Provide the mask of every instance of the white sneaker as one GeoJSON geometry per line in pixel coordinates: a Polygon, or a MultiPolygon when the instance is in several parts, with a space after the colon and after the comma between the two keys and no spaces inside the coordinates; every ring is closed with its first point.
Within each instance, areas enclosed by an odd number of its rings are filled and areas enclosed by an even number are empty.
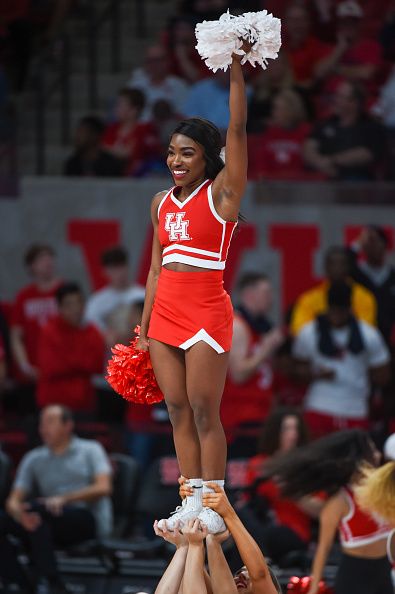
{"type": "Polygon", "coordinates": [[[162,530],[166,527],[168,531],[173,531],[178,521],[181,529],[184,524],[190,520],[195,520],[199,515],[202,510],[202,508],[197,509],[191,505],[188,505],[186,499],[184,499],[182,505],[177,507],[175,511],[173,511],[168,519],[161,519],[158,523],[158,528],[162,530]]]}
{"type": "Polygon", "coordinates": [[[216,512],[210,508],[204,507],[200,513],[199,513],[198,517],[201,522],[206,525],[210,534],[214,534],[224,532],[227,528],[225,523],[222,517],[216,512]]]}

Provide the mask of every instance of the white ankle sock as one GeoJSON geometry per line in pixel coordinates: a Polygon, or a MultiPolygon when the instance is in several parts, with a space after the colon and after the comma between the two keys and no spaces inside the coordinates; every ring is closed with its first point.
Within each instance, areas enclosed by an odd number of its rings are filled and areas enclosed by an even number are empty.
{"type": "Polygon", "coordinates": [[[207,493],[211,493],[215,491],[211,488],[206,485],[209,483],[213,483],[218,485],[222,488],[224,488],[225,481],[223,480],[206,480],[208,481],[203,481],[203,494],[207,493]]]}
{"type": "Polygon", "coordinates": [[[187,497],[187,505],[196,509],[200,509],[202,506],[202,488],[203,482],[201,478],[191,478],[193,479],[188,479],[187,484],[193,488],[193,494],[188,496],[187,497]]]}

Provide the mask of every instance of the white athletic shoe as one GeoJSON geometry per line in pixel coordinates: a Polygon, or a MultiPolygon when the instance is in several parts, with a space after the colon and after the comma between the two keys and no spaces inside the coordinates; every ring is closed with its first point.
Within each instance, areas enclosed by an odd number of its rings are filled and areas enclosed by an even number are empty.
{"type": "Polygon", "coordinates": [[[161,519],[158,523],[158,528],[162,530],[165,529],[165,524],[168,531],[173,531],[178,521],[180,528],[187,522],[191,520],[195,520],[199,515],[202,509],[202,508],[197,509],[191,505],[188,505],[186,499],[184,499],[181,506],[178,506],[175,511],[173,511],[168,519],[161,519]]]}
{"type": "Polygon", "coordinates": [[[225,523],[222,517],[216,512],[210,508],[204,506],[202,510],[199,514],[198,517],[201,522],[206,525],[210,534],[214,534],[224,532],[227,528],[225,523]]]}

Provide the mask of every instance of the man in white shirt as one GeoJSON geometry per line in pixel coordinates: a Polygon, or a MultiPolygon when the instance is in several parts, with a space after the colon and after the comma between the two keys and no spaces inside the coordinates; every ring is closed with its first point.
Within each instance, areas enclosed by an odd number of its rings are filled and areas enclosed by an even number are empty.
{"type": "Polygon", "coordinates": [[[306,417],[314,438],[341,429],[356,427],[367,428],[371,385],[380,386],[386,385],[390,378],[389,353],[381,334],[373,327],[353,317],[351,310],[351,289],[347,283],[340,282],[331,285],[328,294],[328,310],[326,314],[318,316],[311,322],[305,325],[295,340],[293,349],[296,365],[296,372],[299,377],[310,382],[305,399],[306,417]]]}
{"type": "Polygon", "coordinates": [[[134,70],[130,79],[127,84],[128,87],[141,90],[144,94],[146,99],[146,106],[143,112],[142,120],[147,121],[152,118],[152,106],[159,100],[166,100],[173,108],[176,113],[183,114],[182,110],[188,89],[188,84],[180,78],[169,73],[169,69],[168,56],[165,48],[159,44],[148,48],[146,52],[143,66],[134,70]]]}
{"type": "Polygon", "coordinates": [[[107,363],[111,356],[110,348],[118,342],[128,344],[133,336],[133,307],[144,301],[145,291],[143,287],[131,283],[127,251],[122,247],[115,247],[103,252],[101,261],[108,284],[90,297],[87,302],[85,317],[87,321],[95,324],[104,335],[108,347],[103,364],[103,374],[95,378],[94,383],[98,390],[99,417],[108,422],[121,422],[123,418],[125,405],[123,399],[109,396],[110,388],[104,377],[107,363]]]}

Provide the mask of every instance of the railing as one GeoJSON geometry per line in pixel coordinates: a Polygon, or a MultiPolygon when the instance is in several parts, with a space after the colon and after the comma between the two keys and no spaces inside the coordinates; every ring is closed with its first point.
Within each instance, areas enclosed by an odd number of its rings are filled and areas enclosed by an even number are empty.
{"type": "MultiPolygon", "coordinates": [[[[36,114],[35,129],[35,170],[37,175],[45,175],[46,171],[47,129],[46,118],[48,107],[55,93],[60,93],[60,117],[61,141],[63,145],[68,145],[70,138],[70,129],[72,104],[71,89],[71,59],[73,52],[73,41],[67,30],[59,37],[58,44],[60,48],[57,71],[48,72],[51,58],[46,50],[37,59],[32,79],[35,96],[35,110],[36,114]]],[[[103,25],[110,23],[111,33],[110,66],[113,73],[119,72],[121,65],[121,0],[110,0],[100,13],[97,8],[97,1],[89,0],[86,5],[86,10],[83,17],[86,25],[87,51],[88,65],[86,74],[87,80],[87,110],[97,110],[98,86],[98,38],[103,25]]],[[[136,32],[138,36],[143,35],[145,31],[145,15],[141,13],[143,0],[136,0],[136,32]],[[138,16],[141,20],[139,24],[138,16]]]]}

